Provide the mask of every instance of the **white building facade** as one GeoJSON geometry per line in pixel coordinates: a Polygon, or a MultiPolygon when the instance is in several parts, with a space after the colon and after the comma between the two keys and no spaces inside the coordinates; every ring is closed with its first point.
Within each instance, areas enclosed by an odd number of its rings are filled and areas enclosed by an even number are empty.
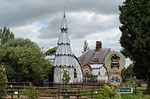
{"type": "Polygon", "coordinates": [[[55,55],[54,62],[53,60],[54,74],[54,83],[63,83],[63,68],[68,71],[69,75],[70,78],[69,83],[73,83],[82,82],[83,78],[83,74],[82,71],[81,66],[78,60],[72,52],[70,45],[69,34],[68,36],[67,30],[67,26],[65,12],[64,15],[61,27],[60,30],[61,28],[61,33],[59,37],[57,49],[55,55]]]}

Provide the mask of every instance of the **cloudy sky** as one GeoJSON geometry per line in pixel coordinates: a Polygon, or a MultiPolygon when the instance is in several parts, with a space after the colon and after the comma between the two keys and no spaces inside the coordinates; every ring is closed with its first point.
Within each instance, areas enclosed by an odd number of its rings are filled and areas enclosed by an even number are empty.
{"type": "Polygon", "coordinates": [[[5,26],[10,27],[16,36],[17,37],[28,38],[37,43],[42,48],[45,50],[49,48],[51,48],[57,46],[57,43],[58,37],[60,33],[60,27],[62,20],[64,7],[66,7],[66,12],[68,27],[68,32],[70,36],[72,50],[76,56],[80,56],[82,52],[83,48],[83,43],[86,39],[88,43],[90,48],[93,49],[95,48],[95,42],[98,40],[102,41],[103,45],[103,48],[110,48],[114,50],[119,51],[121,50],[121,47],[119,43],[119,39],[121,35],[121,33],[119,30],[119,26],[121,25],[119,21],[119,13],[118,6],[123,4],[124,0],[0,0],[0,28],[4,27],[5,26]]]}

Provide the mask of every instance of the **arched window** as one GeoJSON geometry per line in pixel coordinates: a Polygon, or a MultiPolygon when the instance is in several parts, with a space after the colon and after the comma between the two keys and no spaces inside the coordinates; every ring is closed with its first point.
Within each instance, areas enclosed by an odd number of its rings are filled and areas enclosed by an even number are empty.
{"type": "Polygon", "coordinates": [[[77,78],[77,72],[75,68],[74,71],[74,78],[77,78]]]}

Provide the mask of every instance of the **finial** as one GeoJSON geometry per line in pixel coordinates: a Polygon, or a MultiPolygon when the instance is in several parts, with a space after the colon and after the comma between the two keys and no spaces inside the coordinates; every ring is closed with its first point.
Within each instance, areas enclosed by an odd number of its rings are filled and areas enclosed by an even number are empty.
{"type": "Polygon", "coordinates": [[[60,28],[61,30],[61,32],[67,32],[67,27],[66,14],[65,13],[66,7],[64,7],[64,13],[62,23],[60,28]]]}
{"type": "Polygon", "coordinates": [[[64,17],[66,17],[65,13],[66,7],[64,7],[64,17]]]}

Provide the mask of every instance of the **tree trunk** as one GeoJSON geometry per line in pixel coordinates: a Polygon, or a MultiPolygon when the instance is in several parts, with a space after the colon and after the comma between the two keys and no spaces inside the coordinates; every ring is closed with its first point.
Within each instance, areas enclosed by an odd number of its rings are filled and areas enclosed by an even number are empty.
{"type": "Polygon", "coordinates": [[[150,73],[148,73],[147,82],[147,87],[146,89],[149,93],[150,91],[150,73]]]}

